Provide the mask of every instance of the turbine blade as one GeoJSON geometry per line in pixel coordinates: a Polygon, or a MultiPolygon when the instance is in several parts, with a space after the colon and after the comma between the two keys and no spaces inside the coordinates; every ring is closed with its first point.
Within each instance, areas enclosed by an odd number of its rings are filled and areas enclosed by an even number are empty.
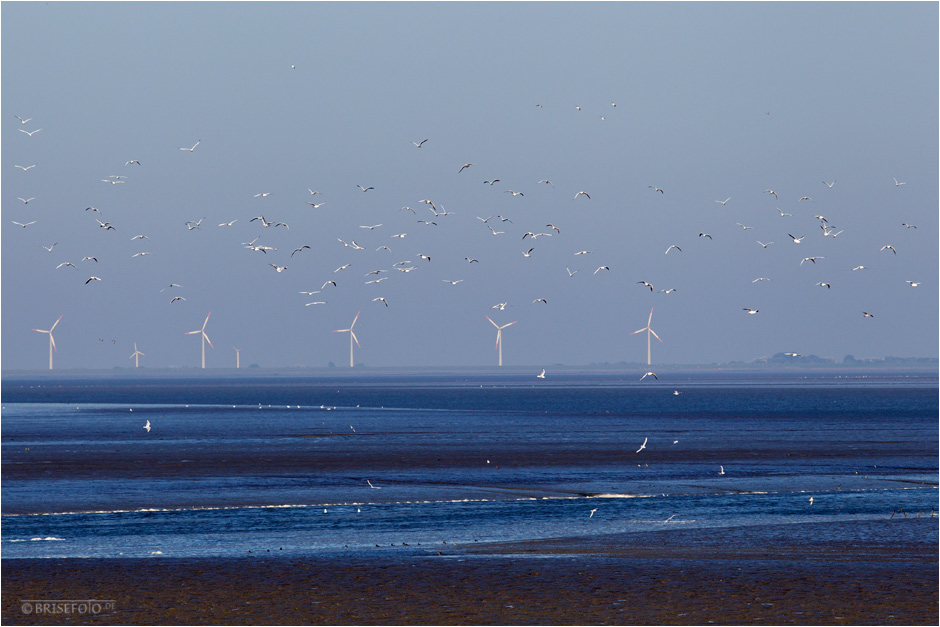
{"type": "Polygon", "coordinates": [[[649,331],[655,338],[661,342],[663,342],[662,341],[656,333],[651,329],[649,329],[649,331]]]}
{"type": "Polygon", "coordinates": [[[648,328],[651,324],[651,320],[653,312],[653,308],[651,306],[651,310],[648,321],[648,328]]]}
{"type": "Polygon", "coordinates": [[[502,329],[498,328],[496,342],[494,349],[498,349],[500,344],[501,338],[501,330],[502,329]]]}
{"type": "Polygon", "coordinates": [[[490,316],[485,316],[491,323],[492,324],[499,329],[500,327],[493,321],[488,317],[490,316]]]}
{"type": "Polygon", "coordinates": [[[52,326],[49,331],[51,332],[59,322],[63,316],[61,314],[60,316],[52,326]]]}
{"type": "Polygon", "coordinates": [[[210,315],[211,315],[211,311],[207,314],[207,318],[206,318],[201,330],[204,331],[204,330],[206,326],[210,315]]]}
{"type": "Polygon", "coordinates": [[[203,330],[202,334],[205,339],[209,344],[211,348],[215,348],[214,347],[208,337],[203,330]]]}
{"type": "Polygon", "coordinates": [[[361,312],[361,309],[356,315],[353,322],[350,327],[350,331],[351,331],[355,324],[361,312]]]}
{"type": "Polygon", "coordinates": [[[55,352],[57,352],[57,349],[55,345],[54,338],[50,330],[49,336],[50,334],[50,340],[52,347],[55,352]]]}
{"type": "Polygon", "coordinates": [[[638,330],[631,333],[629,334],[631,335],[639,333],[647,330],[649,328],[647,327],[648,328],[643,328],[638,330]]]}
{"type": "Polygon", "coordinates": [[[202,330],[196,330],[194,331],[186,332],[183,334],[193,334],[202,333],[202,330]]]}
{"type": "Polygon", "coordinates": [[[513,324],[517,323],[519,321],[514,321],[509,323],[508,323],[502,326],[501,328],[505,328],[512,325],[513,324]]]}
{"type": "Polygon", "coordinates": [[[353,331],[350,328],[350,333],[352,338],[355,342],[357,346],[361,348],[361,347],[353,331]]]}

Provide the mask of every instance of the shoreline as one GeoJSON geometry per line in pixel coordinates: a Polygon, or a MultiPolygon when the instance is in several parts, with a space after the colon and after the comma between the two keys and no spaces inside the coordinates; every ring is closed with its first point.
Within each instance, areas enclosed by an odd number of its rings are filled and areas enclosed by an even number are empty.
{"type": "Polygon", "coordinates": [[[491,624],[780,624],[935,625],[938,621],[937,523],[934,517],[846,524],[838,542],[808,542],[772,529],[743,546],[724,534],[682,530],[465,546],[441,546],[441,550],[333,553],[300,557],[76,559],[3,559],[3,624],[328,624],[332,625],[491,624]],[[115,608],[96,615],[24,615],[21,603],[23,599],[109,599],[115,608]],[[899,529],[897,524],[924,541],[895,542],[899,529]]]}

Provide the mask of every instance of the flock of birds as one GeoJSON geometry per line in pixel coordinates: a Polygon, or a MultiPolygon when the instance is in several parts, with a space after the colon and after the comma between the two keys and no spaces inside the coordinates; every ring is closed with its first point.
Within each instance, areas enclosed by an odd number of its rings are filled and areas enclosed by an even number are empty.
{"type": "MultiPolygon", "coordinates": [[[[440,201],[422,198],[388,212],[388,220],[382,223],[358,225],[359,236],[334,237],[337,243],[330,256],[336,258],[335,268],[322,270],[317,283],[297,292],[303,297],[296,306],[319,307],[328,305],[330,293],[344,283],[359,282],[373,290],[392,289],[392,277],[417,272],[437,261],[437,254],[415,249],[396,261],[390,255],[403,247],[410,223],[420,229],[435,229],[450,221],[462,221],[462,229],[478,228],[511,246],[512,241],[520,242],[517,260],[538,259],[541,242],[550,239],[563,240],[562,228],[544,218],[537,222],[529,216],[524,226],[517,226],[512,218],[501,213],[474,216],[481,226],[471,227],[475,222],[446,209],[440,201]],[[376,255],[383,256],[365,273],[357,276],[355,268],[365,268],[376,255]],[[390,229],[385,223],[402,224],[401,230],[390,229]]],[[[180,224],[181,229],[196,231],[208,228],[233,230],[238,222],[253,228],[252,237],[240,243],[240,247],[254,254],[276,274],[291,273],[298,260],[314,251],[315,245],[301,240],[285,247],[273,245],[288,238],[304,238],[304,232],[292,231],[287,218],[274,217],[281,209],[269,201],[276,193],[267,190],[254,193],[247,201],[256,203],[257,210],[238,217],[228,216],[220,222],[205,225],[206,217],[199,217],[180,224]]],[[[754,240],[764,250],[774,245],[796,246],[794,260],[800,266],[809,263],[815,266],[824,264],[825,255],[800,255],[810,232],[797,231],[793,214],[775,207],[783,223],[781,230],[790,240],[784,244],[754,240]]],[[[49,267],[57,271],[80,273],[80,279],[86,286],[107,281],[104,264],[99,264],[99,253],[82,256],[77,264],[70,260],[54,261],[49,267]],[[90,269],[102,267],[101,273],[90,269]]],[[[92,205],[83,210],[95,220],[89,225],[125,238],[142,245],[151,241],[149,235],[133,232],[133,224],[102,219],[106,213],[92,205]]],[[[295,212],[305,206],[315,212],[329,203],[320,192],[308,186],[306,199],[294,199],[295,212]]],[[[816,237],[833,241],[843,233],[824,215],[816,214],[816,237]]],[[[167,305],[178,307],[188,299],[178,291],[184,286],[168,281],[160,291],[171,290],[165,297],[167,305]]],[[[635,277],[638,288],[670,296],[678,290],[673,286],[658,288],[644,277],[635,277]]],[[[367,300],[383,308],[395,307],[395,299],[382,293],[370,293],[367,300]]],[[[455,164],[454,177],[471,177],[480,166],[472,162],[455,164]]],[[[569,203],[595,203],[587,190],[570,190],[567,196],[569,203]]],[[[450,261],[462,258],[468,269],[481,264],[480,258],[449,251],[450,261]]],[[[130,179],[129,174],[113,174],[99,180],[111,186],[126,184],[130,179]]],[[[182,158],[205,148],[200,141],[178,148],[182,158]]],[[[593,255],[592,250],[571,248],[570,260],[584,260],[593,255]]],[[[123,161],[127,172],[148,167],[140,159],[133,158],[123,161]]],[[[31,138],[42,130],[25,128],[32,119],[18,117],[22,133],[31,138]]],[[[506,199],[524,198],[526,193],[508,185],[502,192],[506,199]]],[[[589,268],[593,275],[610,272],[611,264],[605,260],[589,268]]],[[[433,141],[426,138],[410,142],[410,149],[426,151],[433,141]]],[[[532,294],[531,305],[541,306],[550,305],[550,295],[532,294]]],[[[686,255],[679,243],[668,243],[664,255],[686,255]]],[[[467,278],[450,276],[439,280],[457,289],[467,278]]],[[[542,178],[534,184],[555,193],[555,185],[549,178],[542,178]]],[[[666,197],[668,190],[651,183],[649,194],[666,197]]],[[[11,222],[22,229],[36,226],[38,219],[11,222]]],[[[893,244],[885,243],[879,251],[884,254],[899,255],[893,244]]],[[[501,351],[502,329],[513,322],[501,326],[490,320],[497,329],[497,350],[501,351]]],[[[374,185],[356,184],[362,194],[376,194],[374,185]]],[[[40,164],[14,165],[27,176],[40,164]]],[[[572,279],[583,269],[564,265],[567,278],[572,279]]],[[[776,203],[781,200],[775,190],[768,188],[763,192],[776,203]]],[[[140,250],[129,256],[135,259],[155,254],[150,250],[140,250]]],[[[487,305],[492,310],[505,311],[508,301],[487,305]]],[[[494,186],[502,179],[480,177],[483,185],[494,186]]],[[[822,180],[823,192],[832,191],[837,182],[822,180]]],[[[741,309],[748,315],[759,315],[760,308],[746,306],[741,309]]],[[[816,202],[810,196],[804,195],[795,201],[797,205],[816,202]]],[[[820,280],[814,285],[832,291],[833,282],[820,280]]],[[[734,200],[730,196],[713,202],[723,208],[734,200]]],[[[711,233],[702,231],[697,234],[702,241],[715,239],[711,233]]],[[[18,197],[25,207],[36,201],[36,197],[18,197]]],[[[135,345],[132,357],[137,365],[142,354],[135,345]]],[[[51,255],[59,242],[42,246],[51,255]]],[[[905,222],[899,224],[904,230],[917,229],[915,225],[905,222]]],[[[905,280],[911,288],[920,285],[919,281],[905,280]]],[[[772,280],[762,276],[753,279],[752,283],[772,280]]],[[[851,271],[864,271],[868,266],[856,265],[851,271]]],[[[738,222],[743,232],[755,228],[738,222]]],[[[860,311],[860,316],[875,317],[870,311],[860,311]]],[[[907,183],[894,179],[894,185],[899,188],[907,183]]],[[[308,266],[301,270],[307,277],[311,274],[308,266]]]]}

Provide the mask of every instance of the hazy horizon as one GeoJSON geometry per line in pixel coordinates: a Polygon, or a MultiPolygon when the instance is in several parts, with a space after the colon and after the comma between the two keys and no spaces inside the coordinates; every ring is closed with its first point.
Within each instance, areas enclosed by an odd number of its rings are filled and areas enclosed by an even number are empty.
{"type": "Polygon", "coordinates": [[[208,313],[206,368],[233,368],[239,348],[241,368],[348,367],[350,325],[357,314],[355,362],[375,367],[495,367],[496,324],[516,323],[502,331],[504,365],[646,363],[645,327],[652,309],[652,365],[748,362],[784,351],[833,358],[935,358],[938,354],[938,206],[938,5],[934,3],[46,3],[2,3],[2,369],[48,369],[48,329],[57,319],[55,369],[132,368],[135,341],[143,368],[199,367],[201,327],[208,313]]]}

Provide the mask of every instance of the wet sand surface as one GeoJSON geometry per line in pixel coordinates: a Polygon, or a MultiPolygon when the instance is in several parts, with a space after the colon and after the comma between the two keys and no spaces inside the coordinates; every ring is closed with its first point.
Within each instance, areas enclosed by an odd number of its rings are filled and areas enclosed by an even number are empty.
{"type": "Polygon", "coordinates": [[[411,547],[394,546],[304,558],[282,558],[262,548],[243,558],[208,559],[192,558],[3,560],[2,623],[9,625],[54,624],[292,624],[354,625],[471,624],[661,624],[936,625],[938,621],[938,518],[926,517],[843,523],[842,541],[812,542],[812,525],[796,534],[790,525],[755,533],[761,537],[742,543],[742,530],[681,530],[467,546],[411,547]],[[22,600],[113,599],[115,608],[96,615],[23,613],[22,600]],[[924,539],[901,543],[892,539],[900,536],[924,539]]]}

